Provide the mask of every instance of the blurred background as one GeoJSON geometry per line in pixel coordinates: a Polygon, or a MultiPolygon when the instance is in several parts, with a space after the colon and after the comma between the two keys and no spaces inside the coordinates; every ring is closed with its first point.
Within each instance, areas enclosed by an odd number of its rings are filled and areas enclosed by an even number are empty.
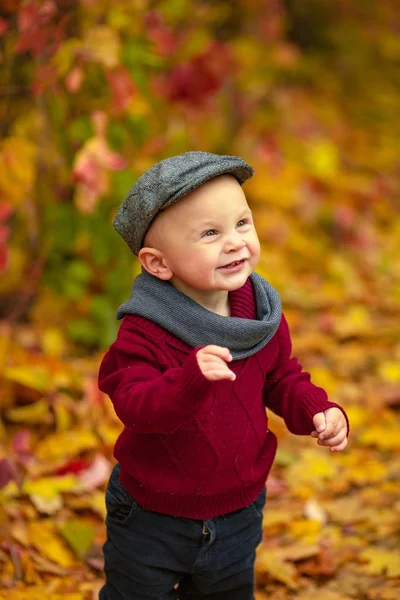
{"type": "Polygon", "coordinates": [[[104,541],[104,491],[113,461],[112,448],[121,428],[108,399],[97,390],[97,367],[117,331],[116,307],[128,297],[139,265],[112,226],[112,218],[125,195],[141,173],[159,160],[191,149],[241,156],[255,168],[255,176],[243,187],[253,210],[263,249],[258,271],[278,289],[292,330],[294,353],[331,399],[345,405],[353,427],[349,447],[342,455],[331,454],[311,440],[289,435],[278,418],[270,417],[281,444],[269,483],[263,538],[257,559],[257,599],[270,598],[391,600],[400,596],[400,558],[397,550],[400,531],[400,318],[400,4],[395,0],[367,3],[362,0],[197,0],[113,0],[1,0],[0,13],[0,599],[20,600],[43,597],[68,600],[95,598],[102,581],[101,545],[104,541]]]}

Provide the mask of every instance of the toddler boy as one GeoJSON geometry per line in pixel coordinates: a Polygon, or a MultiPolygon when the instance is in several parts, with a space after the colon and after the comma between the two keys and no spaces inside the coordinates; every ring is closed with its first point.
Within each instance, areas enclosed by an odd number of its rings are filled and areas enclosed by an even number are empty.
{"type": "Polygon", "coordinates": [[[142,175],[131,189],[117,213],[113,225],[142,263],[142,272],[135,280],[130,299],[118,308],[117,317],[123,320],[117,337],[102,361],[99,374],[99,388],[110,396],[116,413],[125,426],[114,448],[116,461],[106,490],[107,534],[104,550],[106,583],[100,592],[100,600],[188,599],[229,600],[253,600],[255,551],[262,538],[262,513],[266,492],[265,482],[276,452],[277,438],[268,428],[267,407],[282,417],[291,433],[318,437],[318,443],[338,452],[347,445],[348,423],[343,409],[328,400],[324,390],[314,385],[295,357],[291,358],[291,339],[277,291],[255,271],[261,248],[242,186],[254,170],[240,158],[200,152],[189,152],[161,161],[142,175]]]}

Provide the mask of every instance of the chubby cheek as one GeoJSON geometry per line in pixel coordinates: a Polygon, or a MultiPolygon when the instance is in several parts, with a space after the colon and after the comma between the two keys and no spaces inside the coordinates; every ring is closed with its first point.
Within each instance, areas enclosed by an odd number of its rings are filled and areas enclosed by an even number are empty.
{"type": "Polygon", "coordinates": [[[199,252],[182,254],[182,258],[185,262],[185,271],[189,273],[196,278],[197,277],[202,277],[209,276],[211,271],[215,268],[216,261],[211,254],[203,251],[204,252],[199,252]]]}
{"type": "Polygon", "coordinates": [[[250,252],[251,258],[251,262],[253,266],[257,264],[260,258],[261,251],[260,244],[259,240],[257,236],[253,236],[251,240],[248,241],[248,248],[250,252]]]}

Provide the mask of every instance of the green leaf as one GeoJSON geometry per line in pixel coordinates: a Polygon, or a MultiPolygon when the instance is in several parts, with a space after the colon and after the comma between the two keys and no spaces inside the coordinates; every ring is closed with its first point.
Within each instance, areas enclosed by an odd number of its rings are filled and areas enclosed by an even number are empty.
{"type": "Polygon", "coordinates": [[[125,127],[120,123],[116,121],[110,121],[108,128],[108,139],[110,143],[114,150],[118,151],[122,151],[125,145],[129,139],[129,135],[125,127]]]}
{"type": "Polygon", "coordinates": [[[87,117],[81,117],[73,120],[68,128],[68,132],[70,137],[72,141],[78,142],[82,144],[91,137],[93,136],[93,129],[91,120],[87,117]]]}
{"type": "Polygon", "coordinates": [[[99,340],[99,328],[97,324],[87,319],[77,319],[70,322],[67,326],[67,332],[71,339],[77,343],[80,343],[91,346],[95,345],[99,340]]]}
{"type": "Polygon", "coordinates": [[[92,298],[91,305],[91,312],[93,319],[99,323],[99,339],[102,347],[106,347],[111,344],[114,340],[117,332],[118,326],[115,315],[116,307],[112,301],[106,295],[97,295],[92,298]]]}
{"type": "Polygon", "coordinates": [[[67,267],[67,271],[66,276],[70,278],[83,283],[87,283],[92,277],[92,271],[91,267],[87,263],[83,261],[76,260],[70,262],[67,267]]]}
{"type": "Polygon", "coordinates": [[[115,201],[115,205],[119,206],[126,195],[130,189],[134,184],[137,178],[130,170],[112,171],[112,182],[113,198],[115,201]]]}
{"type": "Polygon", "coordinates": [[[61,527],[60,532],[77,556],[82,560],[86,557],[93,544],[94,538],[94,531],[92,526],[85,522],[80,520],[69,520],[61,527]]]}

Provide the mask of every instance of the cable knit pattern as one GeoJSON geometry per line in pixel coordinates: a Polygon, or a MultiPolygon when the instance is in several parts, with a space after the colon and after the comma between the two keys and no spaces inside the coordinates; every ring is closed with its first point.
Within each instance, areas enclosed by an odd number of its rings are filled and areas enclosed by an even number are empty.
{"type": "MultiPolygon", "coordinates": [[[[117,415],[125,426],[115,445],[114,454],[121,466],[120,481],[144,508],[171,515],[199,519],[208,519],[242,508],[255,500],[263,488],[276,452],[276,437],[268,428],[266,406],[284,418],[290,432],[309,435],[313,429],[312,418],[316,413],[337,405],[328,401],[325,391],[311,383],[309,374],[303,371],[296,358],[290,358],[291,342],[286,320],[283,315],[277,332],[259,352],[247,358],[233,361],[230,366],[237,376],[235,381],[210,382],[203,376],[196,359],[197,348],[192,348],[153,322],[136,315],[128,315],[123,319],[118,336],[103,359],[99,373],[99,388],[110,396],[117,415]]],[[[232,316],[248,319],[255,319],[255,304],[251,285],[245,286],[233,294],[231,305],[232,316]]]]}

